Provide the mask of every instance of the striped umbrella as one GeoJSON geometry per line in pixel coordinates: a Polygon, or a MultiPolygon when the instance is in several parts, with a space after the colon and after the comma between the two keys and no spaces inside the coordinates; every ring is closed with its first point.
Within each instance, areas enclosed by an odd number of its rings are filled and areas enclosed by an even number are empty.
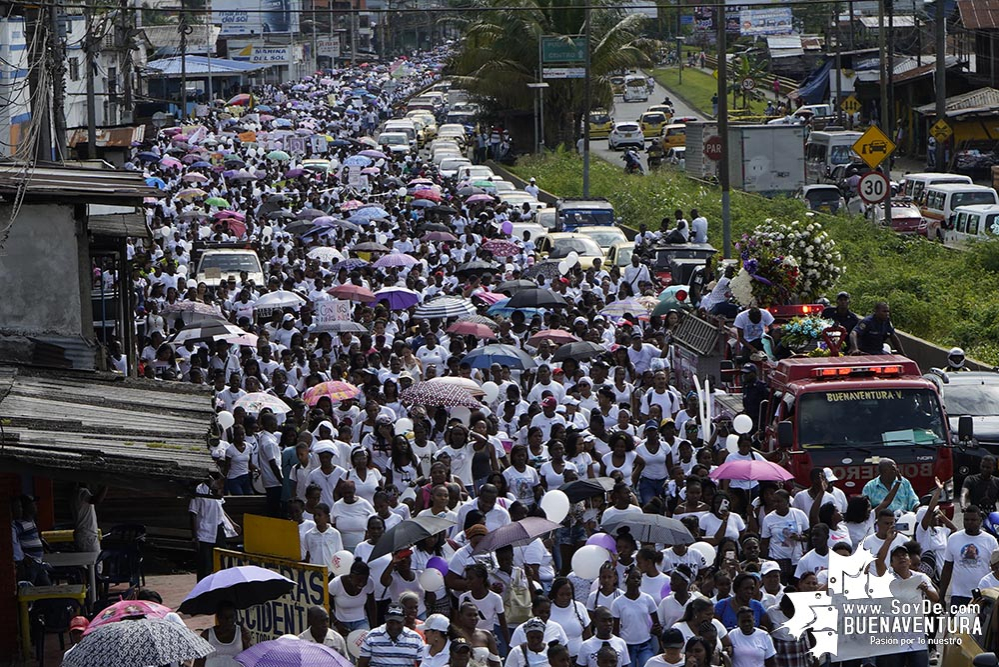
{"type": "Polygon", "coordinates": [[[355,398],[360,394],[360,389],[353,385],[342,381],[328,381],[316,385],[306,390],[303,395],[303,399],[309,406],[315,406],[322,397],[327,397],[334,403],[355,398]]]}
{"type": "Polygon", "coordinates": [[[456,297],[441,297],[425,303],[417,308],[415,312],[414,317],[418,319],[445,319],[454,317],[456,318],[476,314],[476,309],[472,303],[467,299],[456,297]]]}
{"type": "Polygon", "coordinates": [[[465,407],[471,409],[481,408],[482,404],[473,398],[466,390],[459,386],[440,383],[419,382],[401,392],[399,396],[400,400],[407,404],[441,407],[465,407]]]}

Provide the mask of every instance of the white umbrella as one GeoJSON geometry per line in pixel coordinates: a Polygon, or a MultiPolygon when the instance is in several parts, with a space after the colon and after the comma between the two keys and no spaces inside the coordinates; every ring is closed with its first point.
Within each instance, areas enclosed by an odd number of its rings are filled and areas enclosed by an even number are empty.
{"type": "Polygon", "coordinates": [[[333,263],[335,262],[344,260],[346,258],[336,248],[325,246],[321,246],[311,249],[308,253],[308,257],[312,259],[317,259],[323,262],[333,263]]]}
{"type": "Polygon", "coordinates": [[[466,391],[473,397],[484,396],[485,392],[478,383],[471,379],[457,376],[446,376],[429,379],[426,383],[430,384],[446,384],[459,387],[466,391]]]}
{"type": "Polygon", "coordinates": [[[305,303],[305,299],[294,293],[286,290],[276,290],[278,291],[268,293],[258,299],[254,304],[254,310],[272,310],[286,308],[284,307],[298,308],[305,303]]]}

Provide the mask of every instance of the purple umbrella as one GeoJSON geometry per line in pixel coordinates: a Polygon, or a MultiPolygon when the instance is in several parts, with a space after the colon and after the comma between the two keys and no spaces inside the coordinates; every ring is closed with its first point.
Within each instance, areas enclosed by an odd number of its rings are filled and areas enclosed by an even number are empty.
{"type": "Polygon", "coordinates": [[[294,582],[273,571],[256,566],[249,565],[227,568],[208,576],[197,583],[178,608],[179,612],[191,615],[204,615],[216,613],[218,605],[223,602],[231,602],[238,609],[244,609],[276,599],[290,592],[295,586],[294,582]]]}
{"type": "Polygon", "coordinates": [[[294,168],[286,171],[284,175],[285,178],[296,178],[300,176],[305,173],[303,169],[299,168],[294,168]]]}
{"type": "Polygon", "coordinates": [[[409,255],[401,253],[391,253],[383,256],[374,262],[373,266],[378,268],[397,267],[408,267],[417,264],[418,260],[409,255]]]}
{"type": "Polygon", "coordinates": [[[560,527],[557,523],[538,517],[528,517],[505,525],[487,535],[476,548],[474,553],[481,553],[490,552],[504,546],[524,546],[531,543],[535,539],[560,527]]]}
{"type": "Polygon", "coordinates": [[[259,643],[235,656],[235,660],[246,667],[353,667],[349,660],[325,645],[307,641],[287,639],[276,639],[259,643]]]}
{"type": "Polygon", "coordinates": [[[383,159],[387,156],[383,152],[373,149],[367,149],[359,152],[359,154],[370,158],[379,159],[383,159]]]}
{"type": "Polygon", "coordinates": [[[404,310],[417,304],[420,300],[420,294],[414,291],[405,288],[389,287],[378,291],[374,293],[376,301],[385,301],[391,310],[404,310]]]}

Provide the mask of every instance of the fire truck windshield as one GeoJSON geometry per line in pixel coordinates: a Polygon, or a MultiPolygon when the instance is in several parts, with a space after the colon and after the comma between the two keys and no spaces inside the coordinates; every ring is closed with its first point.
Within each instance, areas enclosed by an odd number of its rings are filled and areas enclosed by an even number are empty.
{"type": "Polygon", "coordinates": [[[797,408],[798,442],[803,447],[821,447],[933,445],[945,442],[944,419],[938,398],[931,389],[878,388],[807,393],[801,397],[797,408]]]}

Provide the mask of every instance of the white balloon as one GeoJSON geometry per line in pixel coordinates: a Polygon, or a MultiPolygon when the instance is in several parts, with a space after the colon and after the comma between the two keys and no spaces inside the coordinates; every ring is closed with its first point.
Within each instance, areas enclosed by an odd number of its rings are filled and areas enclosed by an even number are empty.
{"type": "Polygon", "coordinates": [[[330,569],[333,576],[340,576],[348,574],[355,560],[355,556],[348,550],[342,550],[335,553],[332,557],[331,565],[330,569]]]}
{"type": "Polygon", "coordinates": [[[188,266],[185,264],[180,264],[176,269],[177,274],[181,276],[187,276],[188,272],[188,266]]]}
{"type": "Polygon", "coordinates": [[[481,388],[485,393],[484,397],[487,403],[492,403],[496,401],[499,396],[499,386],[495,383],[490,381],[482,384],[481,388]]]}
{"type": "Polygon", "coordinates": [[[573,572],[578,576],[585,579],[595,579],[599,576],[601,567],[611,558],[608,550],[597,545],[587,545],[578,549],[573,556],[571,562],[573,572]]]}
{"type": "Polygon", "coordinates": [[[354,659],[358,659],[360,652],[360,648],[369,630],[359,629],[351,632],[345,639],[347,651],[354,659]]]}
{"type": "Polygon", "coordinates": [[[556,489],[547,492],[541,497],[540,506],[545,512],[547,519],[556,523],[560,523],[564,520],[568,513],[570,508],[570,501],[564,492],[556,489]]]}
{"type": "Polygon", "coordinates": [[[705,559],[708,564],[710,565],[714,563],[716,556],[716,551],[715,547],[706,542],[701,541],[693,544],[688,548],[690,549],[699,552],[705,559]]]}
{"type": "Polygon", "coordinates": [[[468,426],[471,414],[471,411],[467,407],[459,406],[451,409],[450,414],[452,418],[458,419],[466,426],[468,426]]]}
{"type": "Polygon", "coordinates": [[[427,592],[436,592],[440,590],[444,587],[444,577],[439,570],[432,568],[426,568],[419,576],[419,582],[421,587],[427,592]]]}
{"type": "Polygon", "coordinates": [[[748,415],[743,413],[735,416],[733,420],[733,429],[738,434],[745,434],[750,432],[753,427],[753,423],[752,418],[748,415]]]}
{"type": "Polygon", "coordinates": [[[397,420],[394,427],[394,434],[399,435],[404,434],[412,430],[414,425],[412,420],[408,418],[402,418],[397,420]]]}
{"type": "Polygon", "coordinates": [[[726,448],[728,452],[735,454],[738,450],[738,435],[732,434],[728,434],[726,441],[726,448]]]}
{"type": "Polygon", "coordinates": [[[568,259],[564,259],[558,263],[558,267],[559,273],[563,275],[567,275],[571,270],[573,266],[568,259]]]}
{"type": "Polygon", "coordinates": [[[216,419],[218,423],[222,429],[226,430],[230,428],[234,425],[235,421],[234,417],[231,412],[226,411],[222,411],[216,415],[216,419]]]}

